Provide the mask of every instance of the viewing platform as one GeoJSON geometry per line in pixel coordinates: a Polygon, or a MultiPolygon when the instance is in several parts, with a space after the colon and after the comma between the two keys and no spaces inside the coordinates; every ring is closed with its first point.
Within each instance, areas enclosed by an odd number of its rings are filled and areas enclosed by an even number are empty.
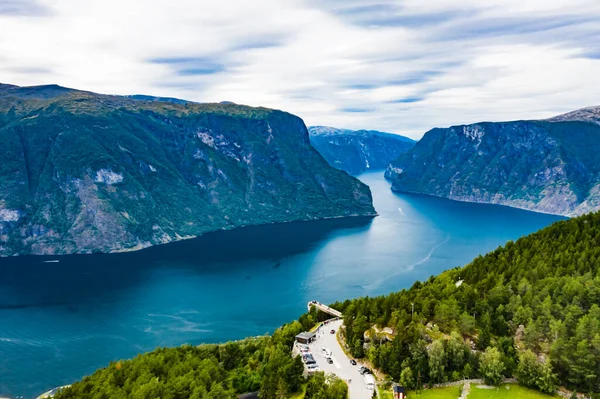
{"type": "Polygon", "coordinates": [[[314,307],[323,312],[338,318],[342,318],[343,316],[341,312],[321,303],[314,300],[309,302],[308,302],[307,306],[309,313],[311,309],[311,307],[314,307]]]}

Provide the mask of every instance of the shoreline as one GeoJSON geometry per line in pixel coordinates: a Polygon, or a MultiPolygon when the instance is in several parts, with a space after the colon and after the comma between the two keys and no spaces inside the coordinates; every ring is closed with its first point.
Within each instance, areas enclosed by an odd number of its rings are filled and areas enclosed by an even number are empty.
{"type": "MultiPolygon", "coordinates": [[[[227,226],[220,229],[208,231],[199,235],[185,236],[179,236],[173,240],[160,243],[145,245],[141,243],[133,247],[113,250],[106,252],[102,251],[94,252],[78,252],[54,254],[24,254],[0,255],[0,259],[6,259],[22,257],[44,257],[53,258],[71,256],[75,255],[77,256],[96,255],[100,254],[104,255],[132,253],[142,251],[150,248],[196,239],[214,233],[229,231],[250,227],[254,227],[278,225],[283,225],[293,223],[303,223],[324,221],[346,219],[371,219],[380,216],[377,212],[365,214],[355,214],[344,216],[333,216],[310,219],[302,219],[283,221],[278,221],[245,225],[227,226]]],[[[9,398],[4,398],[0,397],[0,399],[11,399],[9,398]]]]}

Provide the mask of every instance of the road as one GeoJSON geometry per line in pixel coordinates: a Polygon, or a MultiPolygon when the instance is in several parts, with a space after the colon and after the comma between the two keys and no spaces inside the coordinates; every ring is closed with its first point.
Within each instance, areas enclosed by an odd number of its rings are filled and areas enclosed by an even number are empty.
{"type": "Polygon", "coordinates": [[[360,363],[355,366],[351,365],[350,360],[343,351],[336,338],[336,334],[331,334],[330,330],[334,329],[336,333],[342,324],[342,320],[336,320],[321,327],[317,335],[317,339],[309,345],[311,351],[320,369],[326,373],[333,373],[343,380],[350,381],[348,384],[349,388],[349,399],[369,399],[373,396],[373,391],[368,389],[364,383],[364,377],[358,371],[360,363]],[[333,365],[328,363],[322,351],[322,347],[332,352],[333,365]]]}

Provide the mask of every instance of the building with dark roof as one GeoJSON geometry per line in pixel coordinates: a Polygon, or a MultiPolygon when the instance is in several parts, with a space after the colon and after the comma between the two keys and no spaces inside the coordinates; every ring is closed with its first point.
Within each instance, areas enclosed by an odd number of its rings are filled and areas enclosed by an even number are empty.
{"type": "Polygon", "coordinates": [[[316,333],[312,332],[300,332],[295,338],[297,342],[304,344],[308,344],[314,340],[316,336],[316,333]]]}
{"type": "Polygon", "coordinates": [[[259,392],[251,392],[253,393],[248,393],[236,396],[239,398],[237,399],[259,399],[259,395],[258,397],[259,392]]]}
{"type": "Polygon", "coordinates": [[[393,398],[396,399],[406,399],[406,397],[405,388],[398,385],[394,385],[393,388],[393,398]]]}

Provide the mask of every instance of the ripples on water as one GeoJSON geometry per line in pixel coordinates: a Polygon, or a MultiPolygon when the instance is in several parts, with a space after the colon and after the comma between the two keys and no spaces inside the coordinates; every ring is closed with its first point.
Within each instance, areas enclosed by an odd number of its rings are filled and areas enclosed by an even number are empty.
{"type": "Polygon", "coordinates": [[[70,383],[116,359],[131,357],[159,346],[171,346],[189,343],[218,342],[266,333],[304,313],[308,300],[316,299],[324,303],[365,295],[379,295],[411,286],[413,282],[467,262],[479,254],[487,252],[506,242],[539,229],[561,218],[496,206],[461,203],[431,197],[393,194],[381,173],[368,173],[359,177],[371,187],[379,218],[333,220],[252,227],[207,235],[198,239],[156,247],[134,253],[46,258],[34,257],[0,259],[0,395],[32,397],[53,387],[70,383]]]}

